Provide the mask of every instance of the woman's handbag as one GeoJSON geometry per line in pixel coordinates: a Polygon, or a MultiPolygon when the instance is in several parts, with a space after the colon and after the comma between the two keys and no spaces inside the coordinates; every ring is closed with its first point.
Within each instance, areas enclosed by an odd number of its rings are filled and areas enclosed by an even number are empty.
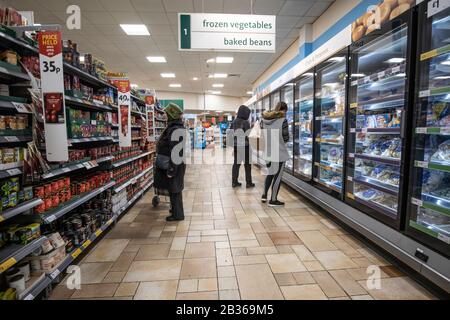
{"type": "Polygon", "coordinates": [[[252,149],[257,150],[258,148],[258,140],[260,139],[261,135],[261,125],[259,120],[257,121],[256,121],[253,127],[250,132],[249,136],[248,137],[249,143],[252,149]]]}
{"type": "Polygon", "coordinates": [[[171,158],[168,156],[161,154],[157,154],[156,158],[155,165],[158,169],[167,170],[169,169],[170,165],[171,158]]]}

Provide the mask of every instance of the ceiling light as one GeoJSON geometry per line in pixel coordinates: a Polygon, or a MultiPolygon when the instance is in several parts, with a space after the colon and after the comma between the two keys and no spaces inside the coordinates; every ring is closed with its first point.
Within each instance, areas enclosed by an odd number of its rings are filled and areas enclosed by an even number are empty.
{"type": "Polygon", "coordinates": [[[406,60],[403,58],[392,58],[386,61],[386,62],[390,64],[395,64],[402,63],[406,60]]]}
{"type": "Polygon", "coordinates": [[[209,59],[205,62],[210,63],[215,63],[215,59],[213,58],[209,59]]]}
{"type": "Polygon", "coordinates": [[[346,59],[344,58],[346,57],[333,57],[329,59],[329,61],[340,62],[341,62],[346,59]]]}
{"type": "Polygon", "coordinates": [[[215,62],[216,60],[216,63],[228,64],[233,62],[234,60],[234,58],[232,57],[216,57],[215,62]]]}
{"type": "Polygon", "coordinates": [[[161,77],[166,78],[175,78],[175,74],[173,73],[161,73],[161,77]]]}
{"type": "Polygon", "coordinates": [[[181,84],[170,84],[169,87],[174,88],[180,88],[181,86],[181,84]]]}
{"type": "Polygon", "coordinates": [[[304,76],[312,76],[315,74],[311,73],[305,73],[304,76]]]}
{"type": "Polygon", "coordinates": [[[217,88],[223,88],[224,86],[224,84],[213,84],[212,87],[217,88]]]}
{"type": "Polygon", "coordinates": [[[150,34],[146,26],[142,24],[120,24],[120,26],[124,31],[127,35],[137,36],[140,35],[150,35],[150,34]]]}
{"type": "Polygon", "coordinates": [[[406,77],[406,73],[400,73],[394,76],[398,77],[402,77],[402,78],[406,77]]]}
{"type": "Polygon", "coordinates": [[[450,65],[450,59],[448,60],[446,60],[440,63],[443,65],[450,65]]]}
{"type": "Polygon", "coordinates": [[[210,73],[209,78],[227,78],[228,76],[228,74],[218,73],[214,73],[216,74],[211,74],[210,73]]]}
{"type": "Polygon", "coordinates": [[[249,95],[253,95],[253,92],[251,91],[247,91],[248,96],[249,95]]]}
{"type": "Polygon", "coordinates": [[[439,77],[435,77],[434,79],[439,80],[446,80],[450,79],[450,76],[437,76],[439,77]]]}
{"type": "Polygon", "coordinates": [[[209,90],[208,92],[211,94],[221,94],[222,92],[221,91],[209,90]]]}
{"type": "Polygon", "coordinates": [[[199,79],[198,77],[195,77],[191,80],[196,81],[200,80],[199,79]]]}
{"type": "Polygon", "coordinates": [[[352,78],[365,77],[365,74],[361,73],[355,73],[357,74],[352,74],[351,76],[352,78]]]}
{"type": "Polygon", "coordinates": [[[86,56],[83,55],[79,56],[79,61],[80,63],[84,63],[85,61],[85,57],[86,56]]]}
{"type": "Polygon", "coordinates": [[[165,57],[161,56],[148,56],[147,59],[149,62],[154,63],[165,63],[167,62],[165,57]]]}

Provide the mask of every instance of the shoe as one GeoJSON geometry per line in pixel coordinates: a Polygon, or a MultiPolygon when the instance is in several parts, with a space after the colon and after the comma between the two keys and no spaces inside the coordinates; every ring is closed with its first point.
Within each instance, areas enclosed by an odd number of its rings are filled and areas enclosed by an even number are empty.
{"type": "Polygon", "coordinates": [[[270,206],[268,207],[274,207],[283,206],[286,205],[282,202],[277,200],[273,201],[271,200],[268,205],[270,206]]]}
{"type": "Polygon", "coordinates": [[[265,203],[267,202],[267,195],[262,195],[261,200],[264,204],[265,203]]]}
{"type": "Polygon", "coordinates": [[[170,222],[173,221],[182,221],[185,219],[183,218],[177,218],[173,216],[168,216],[167,218],[166,216],[166,221],[170,222]]]}
{"type": "Polygon", "coordinates": [[[255,186],[255,184],[253,183],[247,183],[246,186],[246,188],[254,188],[255,186]]]}
{"type": "Polygon", "coordinates": [[[233,188],[240,187],[242,186],[242,184],[238,182],[234,183],[232,185],[233,188]]]}

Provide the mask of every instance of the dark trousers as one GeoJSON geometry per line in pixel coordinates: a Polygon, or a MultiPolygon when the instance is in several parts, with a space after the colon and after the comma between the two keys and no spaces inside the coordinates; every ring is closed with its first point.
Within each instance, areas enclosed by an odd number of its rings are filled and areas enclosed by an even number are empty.
{"type": "Polygon", "coordinates": [[[170,193],[170,200],[172,215],[173,216],[178,219],[184,219],[184,212],[183,205],[182,194],[181,192],[179,193],[170,193]]]}
{"type": "Polygon", "coordinates": [[[277,163],[273,162],[268,164],[269,169],[271,172],[276,174],[271,174],[266,176],[264,190],[264,195],[268,196],[267,195],[269,190],[272,184],[272,192],[271,199],[272,201],[276,201],[281,184],[282,173],[284,169],[285,162],[277,163]],[[275,168],[271,167],[275,165],[275,168]]]}
{"type": "Polygon", "coordinates": [[[250,153],[249,146],[246,146],[244,152],[244,147],[239,147],[239,148],[235,146],[234,149],[234,163],[232,167],[232,183],[234,184],[238,182],[240,166],[243,160],[244,164],[244,165],[246,181],[247,184],[251,184],[252,182],[251,167],[249,153],[250,153]],[[239,152],[243,153],[244,154],[239,154],[239,152]]]}

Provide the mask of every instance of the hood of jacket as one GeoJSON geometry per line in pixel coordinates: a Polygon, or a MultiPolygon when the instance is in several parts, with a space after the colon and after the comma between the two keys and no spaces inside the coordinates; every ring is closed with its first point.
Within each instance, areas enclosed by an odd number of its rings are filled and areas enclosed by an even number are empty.
{"type": "Polygon", "coordinates": [[[267,111],[262,113],[263,122],[267,124],[270,124],[280,119],[284,119],[285,117],[285,113],[281,111],[267,111]]]}
{"type": "Polygon", "coordinates": [[[251,111],[247,106],[243,105],[241,105],[238,110],[237,114],[237,118],[244,120],[248,120],[250,116],[251,111]]]}

